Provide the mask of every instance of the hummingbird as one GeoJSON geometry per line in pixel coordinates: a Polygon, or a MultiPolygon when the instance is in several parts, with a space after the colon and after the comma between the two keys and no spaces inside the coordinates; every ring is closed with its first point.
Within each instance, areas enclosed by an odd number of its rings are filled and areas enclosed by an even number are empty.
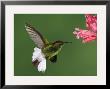
{"type": "Polygon", "coordinates": [[[72,43],[70,42],[66,42],[58,40],[53,42],[50,42],[42,36],[40,32],[31,25],[27,23],[25,24],[25,28],[30,38],[32,39],[36,46],[34,49],[33,55],[32,58],[32,62],[33,66],[37,67],[38,71],[41,72],[45,72],[46,68],[46,61],[49,60],[53,63],[56,63],[57,61],[57,56],[59,52],[60,52],[62,48],[65,43],[72,43]]]}

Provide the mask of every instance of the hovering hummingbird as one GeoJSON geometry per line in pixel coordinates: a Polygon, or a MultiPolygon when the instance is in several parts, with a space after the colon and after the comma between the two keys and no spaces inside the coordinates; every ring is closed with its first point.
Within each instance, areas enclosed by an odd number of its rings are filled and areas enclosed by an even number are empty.
{"type": "Polygon", "coordinates": [[[64,42],[59,40],[52,42],[48,42],[47,39],[46,39],[42,36],[40,32],[37,31],[39,30],[37,30],[32,26],[31,25],[26,23],[25,26],[25,28],[30,37],[36,45],[37,47],[34,48],[34,50],[32,58],[32,63],[36,68],[37,66],[38,71],[41,72],[39,71],[45,72],[46,68],[46,60],[50,60],[53,64],[54,63],[57,61],[57,54],[61,51],[62,47],[64,44],[65,43],[72,43],[70,42],[64,42]]]}

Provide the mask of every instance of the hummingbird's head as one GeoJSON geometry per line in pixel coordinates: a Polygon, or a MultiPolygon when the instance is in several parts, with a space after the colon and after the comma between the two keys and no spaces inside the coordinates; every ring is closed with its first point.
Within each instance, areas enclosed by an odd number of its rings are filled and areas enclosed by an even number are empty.
{"type": "Polygon", "coordinates": [[[53,42],[53,44],[54,46],[59,47],[63,45],[65,43],[73,43],[71,42],[66,42],[58,40],[58,41],[53,42]]]}

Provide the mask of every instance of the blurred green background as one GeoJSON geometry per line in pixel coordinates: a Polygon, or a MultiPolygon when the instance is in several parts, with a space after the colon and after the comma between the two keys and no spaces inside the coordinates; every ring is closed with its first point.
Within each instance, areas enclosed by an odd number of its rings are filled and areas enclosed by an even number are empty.
{"type": "Polygon", "coordinates": [[[72,28],[78,27],[84,29],[86,29],[85,22],[85,18],[83,14],[15,14],[14,17],[14,75],[17,76],[96,76],[97,74],[97,42],[95,41],[89,42],[91,43],[87,43],[83,44],[81,40],[77,40],[75,36],[72,33],[74,29],[72,28]],[[60,40],[65,41],[70,41],[73,43],[71,44],[65,44],[62,49],[62,50],[58,55],[58,59],[56,63],[52,63],[49,61],[47,61],[47,69],[45,73],[39,72],[37,70],[32,64],[32,54],[36,45],[34,43],[30,38],[25,29],[25,24],[26,22],[29,23],[36,28],[37,28],[40,33],[46,38],[50,41],[60,40]]]}

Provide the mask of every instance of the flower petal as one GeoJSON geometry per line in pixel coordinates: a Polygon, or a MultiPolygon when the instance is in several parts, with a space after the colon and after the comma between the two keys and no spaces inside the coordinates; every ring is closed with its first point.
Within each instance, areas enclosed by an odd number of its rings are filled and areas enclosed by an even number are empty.
{"type": "Polygon", "coordinates": [[[86,21],[86,26],[88,30],[93,30],[91,31],[97,32],[97,17],[89,14],[87,14],[85,15],[86,21]]]}
{"type": "Polygon", "coordinates": [[[85,30],[79,29],[77,32],[76,30],[72,33],[74,34],[75,33],[77,39],[80,38],[84,39],[83,40],[82,42],[84,43],[89,42],[96,39],[96,33],[93,32],[89,30],[85,30]]]}
{"type": "Polygon", "coordinates": [[[89,42],[95,40],[97,36],[97,16],[94,16],[89,14],[85,14],[86,22],[86,26],[87,30],[79,29],[80,28],[75,28],[75,32],[74,30],[73,33],[76,37],[77,39],[81,38],[83,43],[89,42]]]}

